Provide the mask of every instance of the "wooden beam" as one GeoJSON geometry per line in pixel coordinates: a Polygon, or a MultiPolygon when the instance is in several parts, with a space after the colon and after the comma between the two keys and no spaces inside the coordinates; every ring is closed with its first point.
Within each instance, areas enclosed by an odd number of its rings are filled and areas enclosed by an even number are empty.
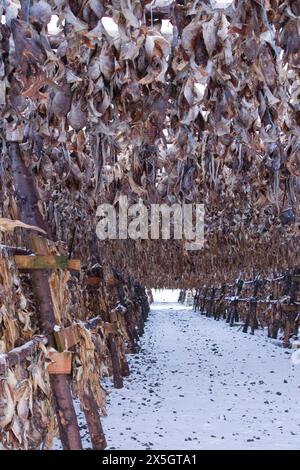
{"type": "Polygon", "coordinates": [[[69,260],[67,256],[62,256],[54,255],[48,254],[50,255],[32,255],[28,256],[24,255],[15,255],[14,260],[18,268],[23,270],[42,269],[50,270],[51,269],[66,269],[71,270],[80,271],[81,265],[80,260],[69,260]]]}

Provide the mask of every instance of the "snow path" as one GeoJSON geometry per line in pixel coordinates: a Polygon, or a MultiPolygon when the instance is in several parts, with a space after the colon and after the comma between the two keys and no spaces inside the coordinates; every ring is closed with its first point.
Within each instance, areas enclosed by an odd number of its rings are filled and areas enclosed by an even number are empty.
{"type": "Polygon", "coordinates": [[[118,390],[108,387],[111,392],[109,396],[108,416],[102,419],[109,449],[265,449],[300,449],[300,365],[292,365],[291,351],[278,347],[264,336],[244,334],[235,327],[231,328],[223,321],[217,322],[178,304],[153,304],[146,326],[139,354],[128,356],[132,374],[125,381],[125,388],[118,390]]]}
{"type": "MultiPolygon", "coordinates": [[[[184,450],[191,449],[300,449],[300,365],[293,365],[291,358],[292,351],[281,348],[262,334],[244,334],[235,327],[230,328],[224,321],[215,321],[192,311],[192,307],[185,307],[176,303],[157,303],[152,305],[144,335],[140,341],[141,351],[137,354],[128,356],[131,374],[124,382],[124,389],[113,389],[111,379],[104,380],[104,386],[109,393],[108,398],[107,417],[101,418],[108,444],[107,449],[151,449],[155,450],[172,449],[184,450]]],[[[84,448],[91,448],[84,416],[77,401],[76,406],[84,448]]],[[[61,449],[60,441],[56,439],[54,449],[61,449]]]]}

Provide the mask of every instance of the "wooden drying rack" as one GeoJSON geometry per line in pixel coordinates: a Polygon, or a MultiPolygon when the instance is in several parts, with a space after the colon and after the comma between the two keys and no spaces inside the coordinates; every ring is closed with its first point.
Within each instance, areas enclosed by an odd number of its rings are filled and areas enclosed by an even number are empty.
{"type": "MultiPolygon", "coordinates": [[[[47,369],[50,376],[54,376],[61,377],[65,375],[70,376],[72,369],[72,352],[68,350],[76,346],[80,341],[80,336],[79,327],[83,327],[90,330],[94,330],[101,326],[105,332],[111,335],[119,331],[116,325],[104,321],[98,316],[84,322],[76,323],[64,328],[59,327],[55,327],[52,334],[46,334],[38,335],[22,345],[13,349],[5,354],[0,354],[0,375],[6,375],[7,369],[21,364],[37,352],[41,344],[51,346],[49,353],[49,359],[51,359],[47,369]]],[[[70,260],[68,257],[48,254],[36,254],[24,248],[2,246],[0,247],[5,250],[8,254],[12,255],[17,268],[22,272],[64,269],[80,271],[81,267],[80,260],[76,259],[70,260]]],[[[93,449],[101,450],[106,447],[106,442],[98,410],[97,404],[92,394],[85,396],[83,407],[87,423],[91,438],[93,449]]],[[[59,427],[61,440],[64,448],[71,449],[76,449],[81,448],[81,444],[69,438],[67,433],[59,427]]],[[[32,238],[33,246],[37,246],[39,250],[47,244],[46,240],[36,236],[32,238]]],[[[58,414],[66,411],[66,402],[64,410],[60,409],[60,402],[54,399],[58,414]]],[[[77,433],[79,437],[79,429],[77,419],[74,425],[77,429],[77,433]]],[[[70,424],[66,422],[66,427],[70,424]]]]}
{"type": "MultiPolygon", "coordinates": [[[[234,284],[224,284],[221,286],[212,287],[204,286],[200,289],[197,289],[194,298],[194,311],[198,310],[202,313],[219,319],[221,315],[217,310],[220,309],[223,311],[223,317],[230,326],[233,326],[235,319],[238,318],[238,304],[249,304],[249,306],[242,332],[246,333],[250,325],[251,333],[254,334],[254,330],[258,328],[257,313],[257,305],[273,308],[279,308],[282,313],[286,316],[286,325],[284,328],[284,336],[283,345],[288,348],[289,344],[289,338],[294,326],[300,312],[300,303],[296,299],[300,284],[300,279],[299,270],[294,269],[279,276],[272,278],[266,278],[256,277],[255,279],[244,281],[238,278],[234,284]],[[269,283],[283,282],[287,282],[285,296],[277,299],[258,299],[258,290],[269,283]],[[242,297],[241,292],[244,287],[253,286],[253,292],[251,297],[242,297]],[[226,294],[226,290],[234,288],[234,293],[231,295],[226,294]]],[[[272,338],[276,339],[278,334],[279,326],[277,326],[272,329],[272,338]]]]}

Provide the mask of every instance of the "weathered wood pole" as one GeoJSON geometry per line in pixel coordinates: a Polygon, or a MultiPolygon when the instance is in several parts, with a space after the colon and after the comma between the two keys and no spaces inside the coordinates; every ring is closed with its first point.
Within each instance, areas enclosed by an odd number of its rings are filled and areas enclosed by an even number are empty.
{"type": "Polygon", "coordinates": [[[233,307],[231,311],[230,312],[229,320],[231,328],[234,324],[234,322],[239,320],[238,308],[239,302],[239,297],[241,293],[243,286],[243,282],[245,282],[241,279],[238,279],[236,285],[235,294],[235,298],[233,302],[233,307]]]}
{"type": "Polygon", "coordinates": [[[259,288],[261,283],[257,277],[254,282],[253,294],[249,301],[249,307],[247,315],[244,326],[242,332],[247,333],[249,326],[251,322],[251,333],[254,334],[255,323],[254,318],[256,318],[257,299],[258,291],[259,288]]]}
{"type": "Polygon", "coordinates": [[[116,345],[114,338],[109,334],[107,341],[109,351],[111,356],[113,372],[113,379],[114,387],[117,388],[122,388],[123,386],[123,379],[122,375],[120,362],[119,360],[118,353],[116,345]]]}
{"type": "Polygon", "coordinates": [[[129,339],[129,348],[131,353],[137,353],[138,349],[137,344],[138,336],[137,332],[135,328],[134,317],[134,312],[131,304],[126,307],[126,311],[124,314],[125,321],[126,323],[126,327],[129,339]]]}
{"type": "Polygon", "coordinates": [[[120,363],[121,367],[121,372],[123,377],[128,377],[130,375],[130,371],[128,363],[126,358],[125,351],[124,353],[121,357],[120,363]]]}
{"type": "Polygon", "coordinates": [[[206,298],[208,294],[209,290],[209,288],[205,286],[204,292],[204,296],[203,294],[200,310],[200,313],[203,314],[205,313],[206,302],[206,298]]]}
{"type": "MultiPolygon", "coordinates": [[[[80,434],[70,388],[70,376],[63,374],[50,375],[50,383],[53,394],[55,408],[62,445],[65,450],[76,450],[82,449],[80,434]]],[[[47,225],[43,219],[38,208],[38,199],[32,175],[22,159],[18,143],[10,143],[10,152],[14,182],[20,213],[20,219],[25,223],[38,226],[48,232],[47,225]]],[[[42,334],[52,334],[54,326],[56,322],[53,307],[51,293],[48,280],[48,272],[45,270],[33,270],[30,273],[34,295],[38,305],[38,318],[40,329],[42,334]]]]}
{"type": "Polygon", "coordinates": [[[200,293],[200,289],[196,289],[196,292],[194,297],[193,308],[194,312],[196,312],[197,308],[198,301],[200,293]]]}

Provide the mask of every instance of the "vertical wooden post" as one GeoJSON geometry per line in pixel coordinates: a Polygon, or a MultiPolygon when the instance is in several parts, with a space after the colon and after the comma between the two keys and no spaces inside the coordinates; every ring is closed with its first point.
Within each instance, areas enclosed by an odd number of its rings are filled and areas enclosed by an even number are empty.
{"type": "Polygon", "coordinates": [[[207,288],[205,285],[203,289],[202,288],[202,293],[201,298],[199,304],[199,311],[201,315],[203,314],[205,298],[207,293],[207,288]]]}
{"type": "Polygon", "coordinates": [[[202,315],[205,315],[206,313],[206,308],[207,298],[209,294],[209,287],[206,287],[204,296],[202,306],[202,315]]]}
{"type": "MultiPolygon", "coordinates": [[[[289,347],[290,343],[290,337],[297,314],[298,313],[295,307],[292,307],[290,311],[288,309],[283,312],[284,316],[284,334],[283,347],[289,347]]],[[[287,280],[289,294],[290,298],[289,303],[290,305],[294,305],[296,301],[297,293],[299,285],[298,284],[294,277],[298,270],[296,268],[292,273],[288,275],[287,280]]]]}
{"type": "Polygon", "coordinates": [[[221,312],[223,320],[226,316],[226,299],[225,299],[227,292],[227,286],[225,283],[222,288],[223,297],[222,304],[222,310],[221,312]]]}
{"type": "Polygon", "coordinates": [[[122,388],[123,386],[123,379],[121,371],[121,368],[116,345],[114,339],[109,335],[107,340],[112,362],[114,387],[117,388],[122,388]]]}
{"type": "MultiPolygon", "coordinates": [[[[293,271],[293,275],[291,291],[291,302],[295,303],[297,302],[297,298],[299,291],[300,269],[296,267],[293,271]]],[[[291,331],[297,334],[298,328],[296,324],[296,319],[298,318],[299,314],[299,306],[298,308],[293,315],[293,317],[291,327],[291,331]]]]}
{"type": "Polygon", "coordinates": [[[251,324],[251,334],[254,334],[255,324],[256,315],[257,301],[258,290],[260,286],[261,282],[257,277],[254,282],[253,294],[249,301],[249,308],[248,312],[242,332],[247,333],[249,325],[251,324]]]}
{"type": "Polygon", "coordinates": [[[281,317],[281,308],[279,304],[278,303],[274,305],[273,310],[273,319],[271,327],[271,338],[273,339],[277,339],[278,333],[280,326],[280,324],[278,318],[279,314],[281,317]]]}
{"type": "Polygon", "coordinates": [[[219,303],[220,295],[218,295],[218,291],[221,289],[218,287],[215,288],[215,293],[213,305],[213,310],[212,312],[214,320],[216,320],[216,317],[219,303]]]}
{"type": "Polygon", "coordinates": [[[215,320],[219,320],[222,313],[223,315],[224,311],[224,299],[226,290],[226,286],[224,283],[220,288],[220,294],[217,300],[215,308],[214,317],[215,320]]]}
{"type": "Polygon", "coordinates": [[[199,289],[196,289],[196,290],[193,301],[193,311],[196,312],[196,310],[198,299],[199,293],[199,289]]]}
{"type": "MultiPolygon", "coordinates": [[[[228,303],[228,309],[226,313],[226,323],[230,323],[231,319],[232,311],[232,299],[231,301],[232,296],[231,296],[228,303]]],[[[233,293],[235,296],[236,286],[236,282],[234,285],[233,293]]]]}
{"type": "Polygon", "coordinates": [[[198,299],[197,298],[196,311],[200,312],[201,298],[203,294],[203,287],[201,288],[199,288],[198,299]]]}
{"type": "Polygon", "coordinates": [[[125,354],[124,355],[121,359],[121,372],[123,377],[128,377],[130,375],[130,371],[129,367],[125,354]]]}
{"type": "MultiPolygon", "coordinates": [[[[77,419],[70,390],[70,377],[64,374],[50,375],[50,383],[52,390],[62,445],[65,450],[73,450],[82,449],[82,447],[77,419]]],[[[12,143],[10,147],[10,152],[12,160],[12,167],[15,187],[20,209],[20,218],[25,223],[38,226],[47,232],[47,227],[38,209],[38,197],[36,192],[33,178],[29,170],[25,165],[21,157],[19,146],[17,143],[12,143]]],[[[39,324],[42,335],[52,333],[56,322],[48,279],[48,275],[47,271],[41,270],[35,270],[30,273],[34,295],[38,305],[39,324]]]]}
{"type": "Polygon", "coordinates": [[[254,335],[255,329],[259,328],[258,327],[257,312],[257,297],[259,288],[261,285],[261,281],[257,278],[254,284],[254,289],[253,298],[251,299],[250,318],[251,334],[254,335]]]}
{"type": "Polygon", "coordinates": [[[71,376],[63,374],[50,374],[50,383],[53,395],[61,442],[64,450],[81,450],[82,447],[77,419],[70,390],[71,380],[71,376]]]}
{"type": "Polygon", "coordinates": [[[205,314],[209,317],[212,316],[213,312],[214,302],[216,290],[216,288],[212,288],[211,290],[211,294],[208,305],[207,310],[207,314],[205,314]]]}
{"type": "Polygon", "coordinates": [[[135,353],[138,351],[137,344],[138,336],[136,332],[134,323],[133,322],[133,317],[134,313],[131,305],[128,305],[125,314],[124,312],[124,317],[126,322],[126,326],[129,339],[129,348],[131,353],[135,353]]]}
{"type": "Polygon", "coordinates": [[[243,287],[243,281],[242,279],[238,279],[236,283],[235,293],[234,294],[235,298],[232,303],[232,309],[230,309],[230,313],[227,322],[231,324],[229,325],[232,326],[234,325],[234,321],[238,321],[239,317],[238,315],[238,311],[239,297],[243,287]]]}
{"type": "MultiPolygon", "coordinates": [[[[126,309],[126,297],[124,289],[124,281],[123,277],[119,277],[121,278],[118,278],[118,282],[116,287],[117,289],[117,293],[120,304],[124,306],[126,309]]],[[[123,377],[126,377],[130,375],[129,367],[125,354],[121,357],[120,363],[121,371],[123,377]]],[[[127,322],[128,315],[126,316],[124,312],[124,317],[126,326],[126,330],[130,341],[131,341],[131,331],[130,326],[127,322]]],[[[114,339],[115,343],[118,340],[114,339]]]]}

